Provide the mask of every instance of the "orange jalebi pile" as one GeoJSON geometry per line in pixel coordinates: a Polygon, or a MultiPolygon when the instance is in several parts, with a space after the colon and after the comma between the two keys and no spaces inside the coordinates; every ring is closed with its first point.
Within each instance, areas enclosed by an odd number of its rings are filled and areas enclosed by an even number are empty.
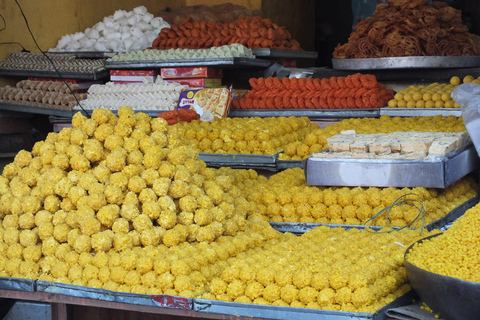
{"type": "Polygon", "coordinates": [[[335,77],[319,79],[317,78],[280,78],[276,77],[262,78],[251,78],[249,82],[252,88],[244,97],[237,98],[232,101],[233,108],[240,109],[346,109],[369,108],[377,108],[385,106],[389,100],[393,98],[393,91],[385,88],[383,84],[378,83],[375,75],[363,75],[358,73],[353,75],[349,75],[345,77],[335,77]]]}
{"type": "Polygon", "coordinates": [[[179,110],[175,110],[163,112],[158,114],[158,117],[161,118],[165,119],[169,125],[172,125],[178,123],[179,121],[190,122],[193,120],[197,120],[200,119],[200,116],[195,110],[191,109],[177,109],[179,110]]]}
{"type": "Polygon", "coordinates": [[[447,56],[480,55],[480,46],[475,41],[473,34],[468,33],[468,29],[462,25],[461,11],[448,6],[445,2],[430,2],[426,0],[387,0],[387,4],[378,4],[373,17],[369,17],[354,26],[355,31],[351,34],[347,43],[343,45],[339,45],[334,49],[333,57],[339,59],[414,56],[447,56]]]}
{"type": "Polygon", "coordinates": [[[183,48],[195,49],[216,47],[235,43],[239,43],[249,48],[269,48],[284,49],[301,50],[300,45],[296,40],[292,39],[290,34],[284,27],[280,27],[268,19],[256,16],[252,17],[245,16],[240,18],[235,22],[228,23],[200,21],[194,21],[189,17],[181,25],[171,25],[171,27],[162,29],[157,39],[154,40],[151,49],[158,49],[183,48]]]}

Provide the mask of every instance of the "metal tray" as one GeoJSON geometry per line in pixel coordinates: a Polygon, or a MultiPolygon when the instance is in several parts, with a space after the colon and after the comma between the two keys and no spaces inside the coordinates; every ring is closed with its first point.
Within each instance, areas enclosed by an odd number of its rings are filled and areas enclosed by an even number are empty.
{"type": "MultiPolygon", "coordinates": [[[[436,312],[440,313],[443,318],[451,320],[466,320],[477,319],[480,312],[480,305],[478,302],[480,298],[480,283],[476,282],[466,281],[430,272],[422,269],[410,263],[404,257],[404,263],[407,273],[407,277],[412,287],[424,302],[436,312]]],[[[416,242],[417,243],[440,235],[436,235],[430,236],[416,242]]],[[[405,252],[405,257],[412,248],[414,244],[413,243],[405,252]]]]}
{"type": "Polygon", "coordinates": [[[311,58],[315,59],[318,57],[318,53],[313,51],[291,50],[280,49],[264,48],[255,48],[251,51],[256,57],[273,58],[289,58],[293,59],[302,58],[311,58]]]}
{"type": "Polygon", "coordinates": [[[428,117],[440,115],[447,117],[451,115],[458,117],[462,115],[460,108],[392,108],[386,107],[384,108],[380,108],[380,116],[385,115],[392,117],[428,117]]]}
{"type": "Polygon", "coordinates": [[[370,118],[379,117],[380,112],[378,107],[375,109],[320,109],[315,110],[309,109],[304,109],[300,110],[296,109],[262,110],[263,109],[254,110],[230,109],[229,113],[229,117],[286,117],[293,116],[300,117],[304,116],[313,119],[338,118],[370,118]]]}
{"type": "Polygon", "coordinates": [[[48,51],[49,54],[73,54],[76,58],[89,59],[95,59],[110,58],[117,54],[117,52],[113,52],[93,51],[48,51]]]}
{"type": "Polygon", "coordinates": [[[249,67],[268,68],[272,63],[270,60],[234,57],[232,58],[218,58],[196,59],[161,60],[126,61],[107,61],[105,67],[108,69],[126,69],[149,68],[164,67],[187,66],[214,66],[237,67],[249,67]]]}
{"type": "Polygon", "coordinates": [[[76,111],[60,109],[48,108],[33,106],[24,105],[0,102],[0,110],[4,110],[35,114],[52,115],[62,117],[71,118],[76,111]]]}
{"type": "Polygon", "coordinates": [[[85,80],[103,80],[109,78],[109,71],[105,69],[91,73],[72,73],[60,72],[60,77],[59,74],[53,71],[46,71],[24,70],[10,70],[0,69],[0,76],[25,77],[53,78],[59,78],[85,80]]]}
{"type": "Polygon", "coordinates": [[[480,67],[480,56],[411,56],[407,57],[396,57],[374,58],[348,59],[332,59],[332,65],[334,69],[341,70],[361,70],[384,69],[404,69],[427,68],[434,68],[438,69],[447,68],[455,68],[480,67]]]}
{"type": "Polygon", "coordinates": [[[312,319],[323,320],[350,320],[354,319],[361,320],[371,319],[376,320],[383,320],[386,312],[388,309],[410,304],[416,296],[414,292],[410,291],[379,310],[375,313],[360,313],[322,310],[302,308],[284,307],[273,306],[243,303],[228,302],[203,299],[194,299],[194,311],[221,314],[230,314],[238,316],[262,318],[265,319],[283,319],[288,320],[292,319],[301,320],[308,320],[312,319]]]}
{"type": "Polygon", "coordinates": [[[473,144],[469,143],[464,147],[443,157],[433,158],[426,160],[401,160],[379,159],[360,159],[308,158],[305,164],[305,173],[307,185],[341,186],[382,187],[410,187],[445,188],[477,168],[479,160],[473,144]]]}
{"type": "Polygon", "coordinates": [[[198,153],[198,159],[203,160],[208,166],[219,167],[244,168],[242,169],[263,169],[272,171],[276,171],[276,161],[278,157],[278,154],[274,155],[265,155],[243,154],[222,154],[202,153],[198,153]]]}
{"type": "Polygon", "coordinates": [[[292,168],[304,168],[304,161],[302,160],[277,160],[277,170],[279,171],[292,168]]]}
{"type": "Polygon", "coordinates": [[[3,290],[13,290],[17,291],[34,292],[36,291],[35,280],[16,278],[4,277],[0,277],[0,289],[3,290]]]}
{"type": "MultiPolygon", "coordinates": [[[[333,228],[341,227],[347,230],[352,229],[361,229],[370,228],[374,230],[379,230],[383,227],[381,226],[353,225],[334,224],[312,223],[283,222],[268,222],[275,230],[282,232],[289,232],[297,235],[301,235],[310,230],[320,226],[327,226],[333,228]]],[[[425,228],[429,231],[436,229],[442,230],[446,228],[453,222],[463,215],[467,210],[479,203],[480,196],[475,196],[457,207],[440,219],[436,220],[425,226],[425,228]]],[[[398,229],[397,227],[393,227],[393,229],[398,229]]]]}
{"type": "Polygon", "coordinates": [[[36,291],[82,298],[113,302],[158,307],[163,307],[179,309],[191,310],[193,307],[192,299],[188,298],[165,295],[154,295],[136,294],[119,292],[102,289],[92,288],[45,281],[37,281],[37,289],[36,291]]]}
{"type": "Polygon", "coordinates": [[[357,229],[362,230],[368,228],[379,231],[382,227],[380,226],[376,226],[354,225],[333,224],[313,223],[308,223],[286,222],[268,222],[275,230],[285,233],[286,232],[292,233],[296,235],[301,235],[305,233],[310,230],[314,229],[320,226],[326,226],[332,228],[336,228],[340,227],[346,230],[353,229],[357,229]]]}

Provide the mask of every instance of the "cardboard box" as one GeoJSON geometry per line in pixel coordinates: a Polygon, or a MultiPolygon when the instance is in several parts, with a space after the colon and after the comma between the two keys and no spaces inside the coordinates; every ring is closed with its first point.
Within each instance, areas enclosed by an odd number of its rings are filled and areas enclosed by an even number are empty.
{"type": "Polygon", "coordinates": [[[209,67],[172,67],[170,68],[161,68],[161,74],[162,78],[166,79],[183,78],[223,78],[223,70],[219,68],[209,67]]]}
{"type": "Polygon", "coordinates": [[[210,111],[214,117],[223,118],[227,116],[231,101],[231,94],[229,90],[225,88],[211,88],[207,89],[202,89],[186,90],[181,92],[180,95],[177,109],[194,109],[201,117],[205,111],[210,111]]]}
{"type": "Polygon", "coordinates": [[[110,80],[116,83],[116,81],[127,82],[143,82],[144,77],[153,81],[155,81],[158,75],[158,71],[154,70],[110,70],[110,80]]]}
{"type": "Polygon", "coordinates": [[[187,85],[193,88],[216,88],[221,87],[222,83],[221,84],[221,79],[217,78],[192,78],[188,79],[173,79],[165,80],[165,82],[177,82],[183,85],[187,85]]]}

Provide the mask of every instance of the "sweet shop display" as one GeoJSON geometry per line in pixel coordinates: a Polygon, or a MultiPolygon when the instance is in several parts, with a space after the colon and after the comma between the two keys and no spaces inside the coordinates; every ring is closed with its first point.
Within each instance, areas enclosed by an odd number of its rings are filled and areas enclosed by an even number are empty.
{"type": "Polygon", "coordinates": [[[88,28],[83,32],[79,32],[72,34],[67,34],[60,39],[56,47],[50,49],[51,52],[76,51],[120,52],[147,49],[162,29],[171,26],[160,17],[156,17],[147,11],[147,7],[139,6],[130,11],[120,10],[115,11],[113,15],[108,16],[90,28],[88,28]]]}
{"type": "Polygon", "coordinates": [[[336,47],[333,53],[333,58],[340,59],[373,58],[415,56],[471,56],[480,54],[480,49],[478,37],[468,32],[467,27],[462,24],[461,11],[448,6],[446,2],[421,0],[408,1],[400,0],[391,0],[377,6],[374,15],[360,22],[354,27],[355,31],[350,36],[347,43],[336,47]]]}
{"type": "Polygon", "coordinates": [[[345,77],[334,77],[321,79],[315,78],[280,78],[276,77],[262,78],[252,78],[248,81],[253,89],[244,95],[246,96],[232,100],[233,107],[237,109],[346,109],[369,108],[377,108],[385,106],[389,100],[393,97],[393,91],[385,88],[383,84],[378,83],[376,77],[372,75],[357,74],[349,75],[345,77]]]}
{"type": "Polygon", "coordinates": [[[480,84],[476,58],[480,58],[480,37],[469,32],[460,12],[445,2],[421,0],[387,0],[377,5],[374,13],[356,24],[347,42],[331,48],[332,66],[308,66],[312,43],[301,44],[294,38],[304,22],[284,23],[288,15],[271,10],[269,2],[249,3],[245,6],[233,3],[181,6],[178,2],[165,9],[151,3],[128,10],[118,9],[88,29],[63,36],[48,53],[12,52],[0,64],[1,75],[21,78],[0,88],[0,111],[27,113],[29,107],[51,124],[61,124],[15,155],[0,170],[0,292],[9,290],[19,297],[25,291],[40,301],[58,303],[55,296],[64,294],[66,303],[96,307],[109,302],[128,312],[165,314],[174,317],[292,319],[386,319],[387,310],[405,306],[415,313],[418,301],[446,320],[457,319],[425,297],[412,268],[465,283],[478,283],[475,246],[479,204],[478,159],[474,136],[465,129],[471,119],[454,89],[469,83],[480,84]]]}
{"type": "Polygon", "coordinates": [[[235,43],[239,43],[249,48],[271,48],[280,49],[301,50],[300,44],[296,40],[292,39],[290,33],[283,27],[278,26],[269,19],[258,17],[248,17],[242,16],[234,22],[229,23],[201,21],[195,21],[189,17],[181,24],[177,25],[173,25],[169,28],[162,29],[158,37],[153,42],[151,48],[156,49],[187,48],[195,49],[216,47],[235,43]]]}

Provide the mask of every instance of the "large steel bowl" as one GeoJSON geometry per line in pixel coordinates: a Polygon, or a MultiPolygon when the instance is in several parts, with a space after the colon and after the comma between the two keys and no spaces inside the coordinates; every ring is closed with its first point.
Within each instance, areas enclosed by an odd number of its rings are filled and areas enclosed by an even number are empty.
{"type": "MultiPolygon", "coordinates": [[[[410,263],[406,259],[407,253],[412,249],[413,244],[405,251],[404,262],[407,272],[407,276],[411,286],[423,301],[436,313],[440,314],[441,317],[447,320],[471,320],[480,319],[480,283],[467,281],[437,274],[421,269],[410,263]]],[[[439,235],[438,234],[416,241],[419,242],[439,235]]]]}

